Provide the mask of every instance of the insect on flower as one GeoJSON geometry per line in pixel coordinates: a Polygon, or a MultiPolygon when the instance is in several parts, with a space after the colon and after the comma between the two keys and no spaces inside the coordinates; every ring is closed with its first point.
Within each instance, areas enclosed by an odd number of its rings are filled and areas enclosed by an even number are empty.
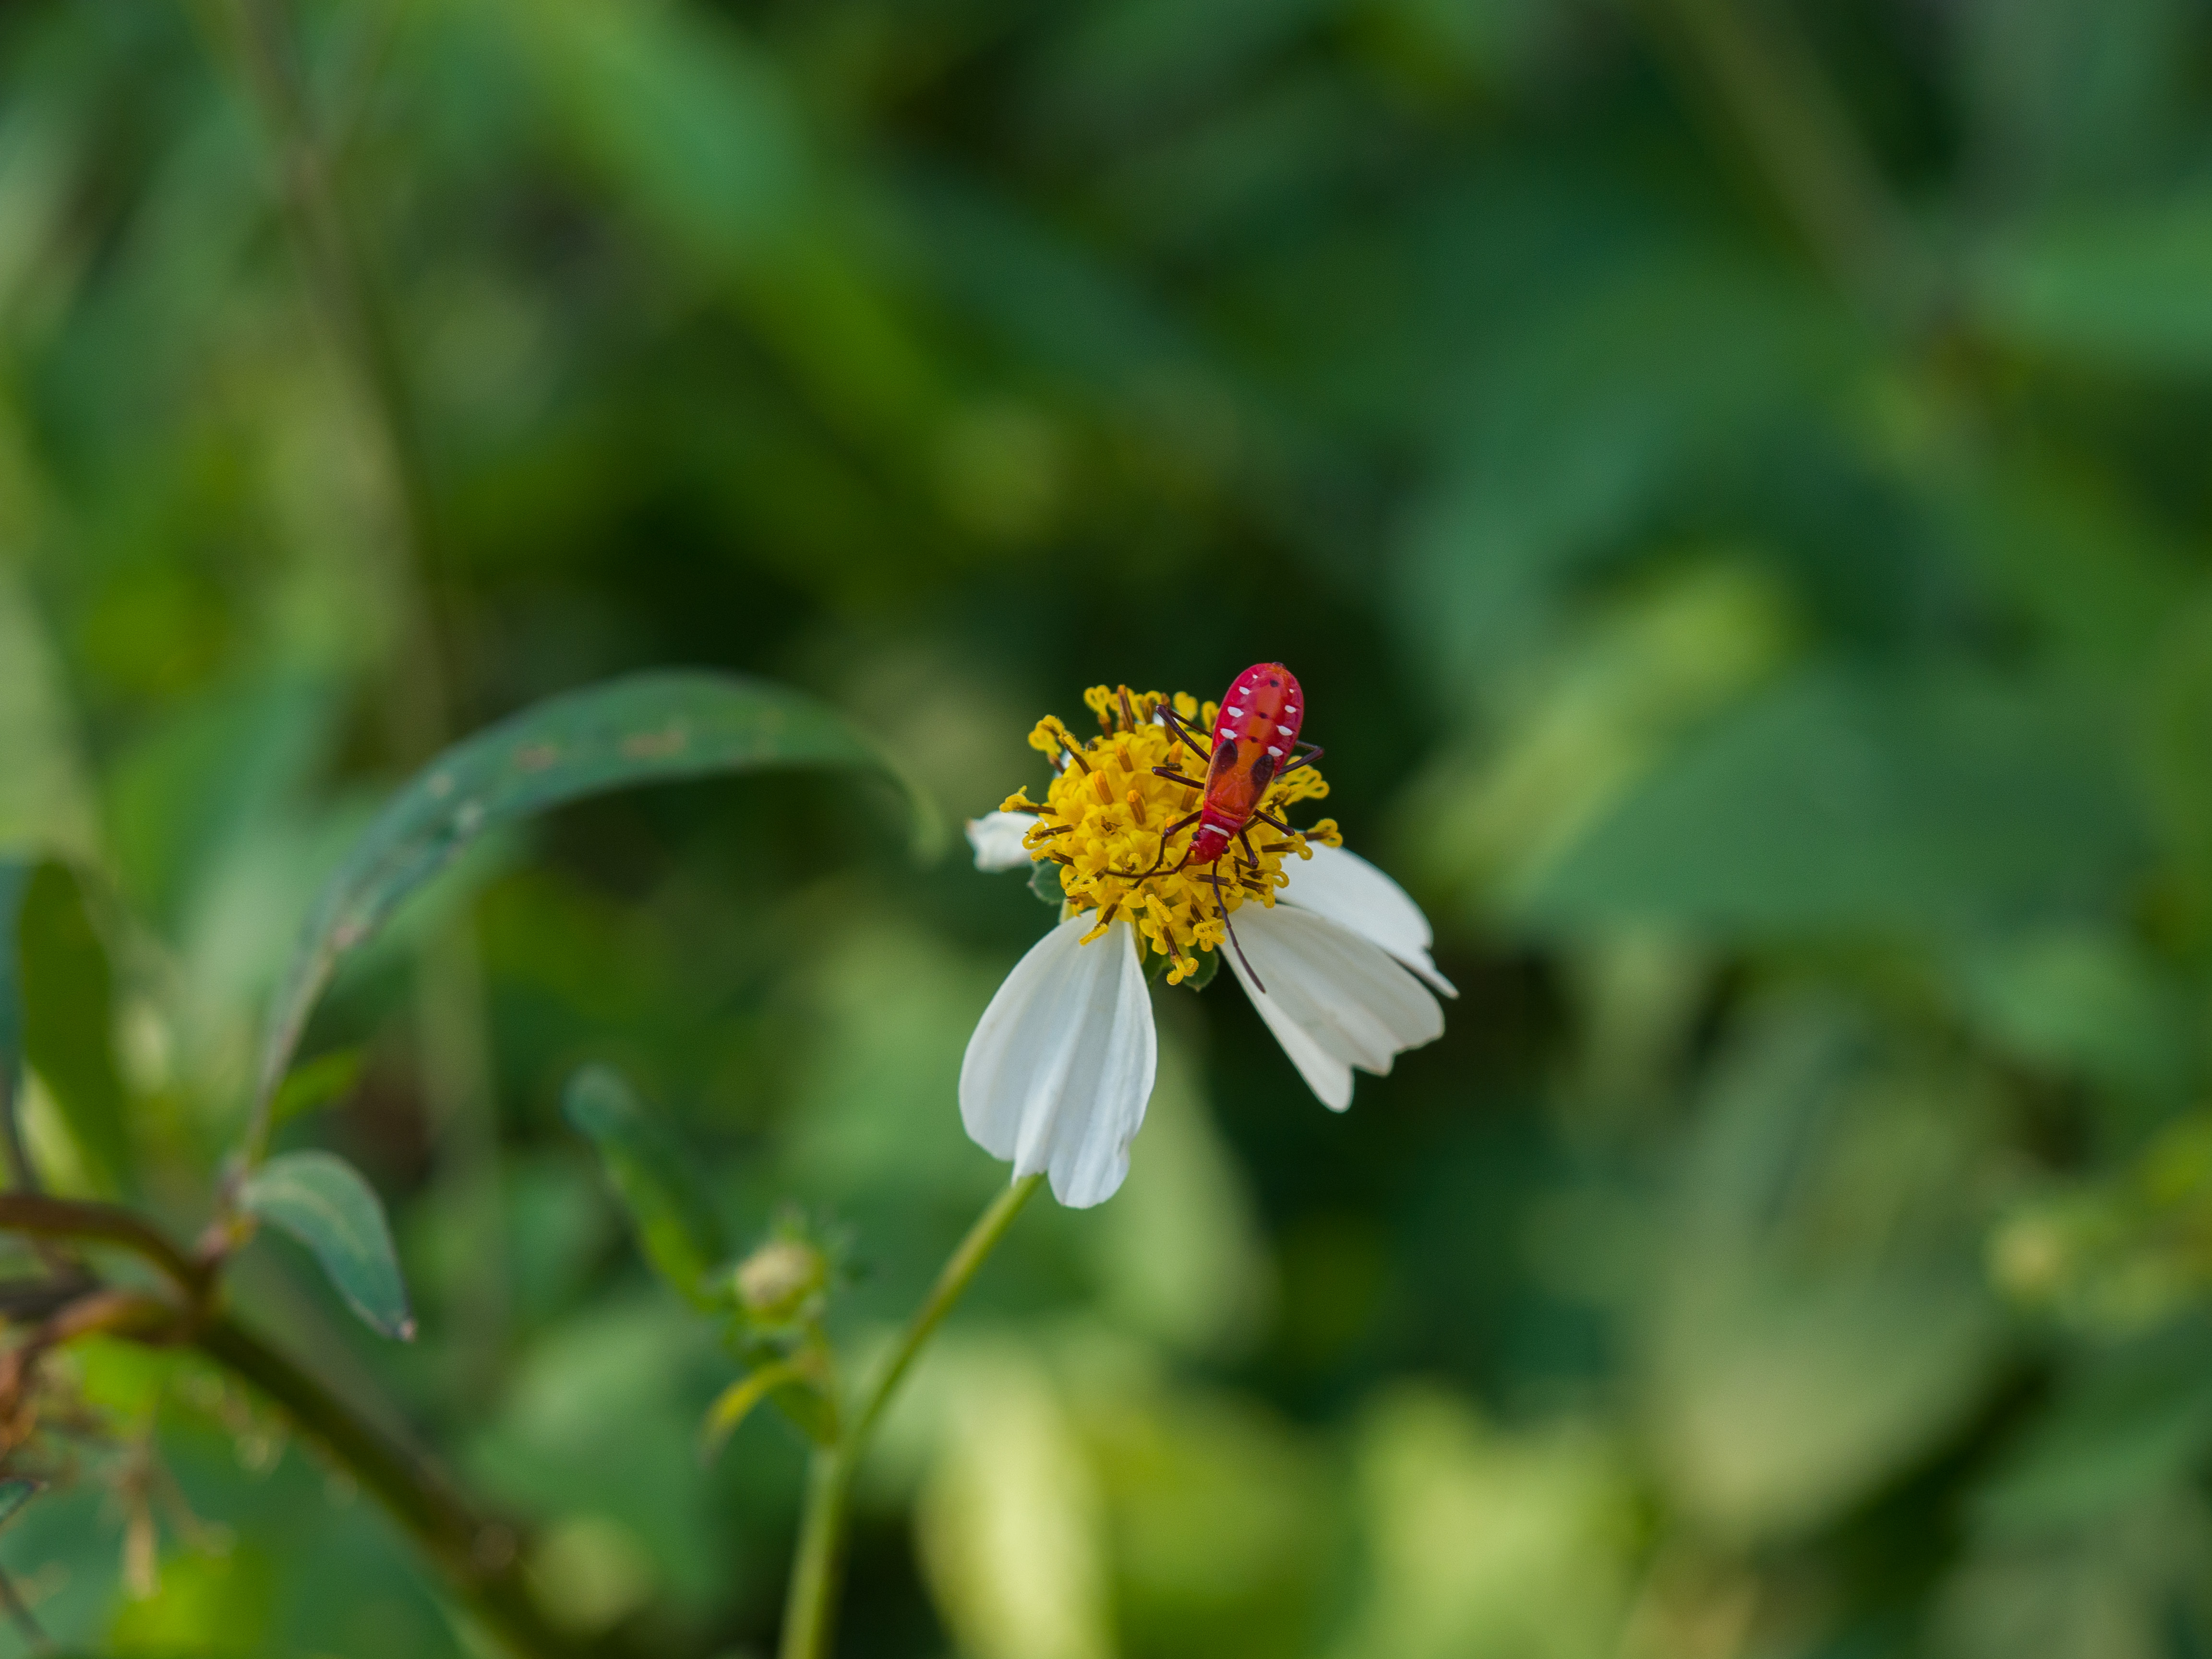
{"type": "MultiPolygon", "coordinates": [[[[1324,750],[1299,740],[1304,701],[1299,684],[1283,664],[1256,664],[1237,677],[1221,703],[1208,750],[1197,748],[1201,741],[1168,702],[1160,703],[1157,714],[1208,763],[1202,787],[1175,767],[1154,767],[1154,774],[1203,791],[1203,805],[1163,830],[1160,860],[1165,860],[1169,838],[1195,823],[1198,827],[1174,872],[1193,866],[1212,866],[1218,915],[1247,972],[1252,971],[1237,940],[1220,882],[1219,862],[1235,842],[1242,846],[1244,872],[1261,874],[1261,859],[1249,841],[1249,827],[1255,818],[1288,836],[1296,832],[1260,804],[1269,785],[1287,773],[1317,761],[1324,750]]],[[[1163,872],[1158,861],[1152,870],[1127,873],[1130,880],[1141,880],[1163,872]]]]}
{"type": "Polygon", "coordinates": [[[1239,983],[1314,1093],[1334,1110],[1351,1104],[1353,1068],[1387,1073],[1396,1054],[1440,1036],[1443,1019],[1435,994],[1457,994],[1430,959],[1431,929],[1415,904],[1385,873],[1347,850],[1333,820],[1293,829],[1292,808],[1328,795],[1316,747],[1299,741],[1304,704],[1297,680],[1279,663],[1262,663],[1240,675],[1220,705],[1099,685],[1085,693],[1101,733],[1081,742],[1054,717],[1038,721],[1029,742],[1052,761],[1054,776],[1042,803],[1019,791],[968,829],[979,869],[1030,868],[1034,884],[1058,900],[1061,920],[1014,968],[979,1022],[963,1063],[959,1100],[970,1137],[1024,1176],[1045,1170],[1063,1204],[1098,1204],[1120,1186],[1154,1080],[1158,1053],[1146,969],[1163,969],[1169,984],[1201,983],[1202,958],[1224,948],[1239,983]]]}

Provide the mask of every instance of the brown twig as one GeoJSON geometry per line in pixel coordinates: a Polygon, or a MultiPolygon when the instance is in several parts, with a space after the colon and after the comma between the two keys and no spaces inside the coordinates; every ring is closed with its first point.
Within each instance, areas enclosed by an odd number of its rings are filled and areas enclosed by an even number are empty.
{"type": "Polygon", "coordinates": [[[262,1393],[376,1496],[447,1575],[475,1612],[516,1651],[540,1659],[578,1659],[587,1650],[550,1624],[531,1595],[522,1568],[519,1540],[512,1528],[480,1516],[425,1460],[376,1428],[330,1391],[323,1383],[227,1315],[219,1312],[203,1322],[193,1340],[199,1350],[262,1393]]]}
{"type": "Polygon", "coordinates": [[[457,1591],[514,1650],[535,1659],[568,1659],[585,1651],[547,1621],[529,1594],[514,1529],[478,1516],[429,1464],[347,1406],[318,1380],[213,1305],[213,1263],[193,1260],[141,1218],[118,1206],[16,1193],[0,1194],[0,1231],[118,1245],[158,1266],[185,1297],[182,1304],[118,1287],[94,1287],[53,1311],[21,1345],[0,1356],[0,1415],[12,1420],[39,1358],[50,1349],[96,1331],[157,1346],[186,1341],[261,1392],[375,1495],[448,1577],[457,1591]]]}
{"type": "Polygon", "coordinates": [[[130,1250],[161,1269],[194,1304],[204,1298],[211,1284],[212,1267],[187,1255],[164,1235],[131,1210],[100,1202],[59,1199],[40,1194],[13,1192],[0,1194],[0,1231],[15,1232],[42,1239],[64,1239],[109,1243],[130,1250]]]}

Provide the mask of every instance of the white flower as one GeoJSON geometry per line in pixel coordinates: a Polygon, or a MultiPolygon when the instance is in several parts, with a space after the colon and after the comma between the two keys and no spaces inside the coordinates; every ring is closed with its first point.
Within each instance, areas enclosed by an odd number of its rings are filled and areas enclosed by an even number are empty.
{"type": "Polygon", "coordinates": [[[966,835],[974,851],[976,867],[984,872],[999,872],[1030,866],[1032,859],[1024,842],[1024,835],[1038,822],[1033,814],[999,811],[966,823],[966,835]]]}
{"type": "MultiPolygon", "coordinates": [[[[1120,1187],[1153,1083],[1158,1047],[1137,933],[1124,919],[1086,946],[1097,917],[1086,912],[1062,921],[1017,964],[988,1006],[966,1050],[959,1088],[963,1121],[971,1137],[997,1157],[1012,1161],[1016,1178],[1044,1171],[1060,1202],[1077,1208],[1101,1203],[1120,1187]]],[[[1253,972],[1227,952],[1235,975],[1314,1092],[1334,1110],[1350,1105],[1353,1068],[1387,1074],[1397,1054],[1442,1035],[1443,1010],[1427,986],[1456,996],[1429,957],[1431,931],[1418,907],[1386,874],[1346,850],[1314,844],[1309,860],[1285,861],[1288,882],[1273,908],[1249,902],[1237,910],[1237,930],[1253,972]]],[[[1017,867],[1030,861],[1020,838],[1037,820],[1026,813],[999,812],[968,826],[979,869],[1017,867]]]]}

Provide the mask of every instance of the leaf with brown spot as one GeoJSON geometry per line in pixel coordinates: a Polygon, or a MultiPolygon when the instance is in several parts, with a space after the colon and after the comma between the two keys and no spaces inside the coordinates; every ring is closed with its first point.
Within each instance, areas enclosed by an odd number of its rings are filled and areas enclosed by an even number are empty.
{"type": "Polygon", "coordinates": [[[483,834],[591,796],[653,783],[767,769],[848,767],[886,775],[903,790],[912,811],[917,852],[933,853],[943,836],[935,812],[885,754],[836,710],[802,692],[765,682],[704,672],[657,672],[633,676],[548,700],[472,737],[440,756],[386,805],[324,887],[272,1006],[261,1061],[248,1158],[264,1152],[271,1102],[313,1008],[343,959],[370,941],[396,909],[483,834]]]}

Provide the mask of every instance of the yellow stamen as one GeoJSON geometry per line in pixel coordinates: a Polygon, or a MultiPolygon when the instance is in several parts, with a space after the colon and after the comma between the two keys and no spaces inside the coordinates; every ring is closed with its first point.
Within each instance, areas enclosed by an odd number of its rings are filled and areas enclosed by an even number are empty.
{"type": "MultiPolygon", "coordinates": [[[[1073,911],[1098,914],[1084,942],[1103,938],[1113,917],[1126,908],[1144,950],[1168,958],[1170,981],[1179,983],[1197,970],[1202,953],[1223,947],[1226,939],[1217,903],[1233,911],[1249,901],[1269,907],[1288,878],[1281,867],[1288,856],[1310,857],[1309,842],[1341,845],[1336,825],[1328,820],[1289,836],[1251,836],[1255,867],[1238,845],[1221,868],[1218,902],[1212,866],[1175,868],[1190,845],[1194,825],[1163,840],[1156,827],[1186,817],[1199,800],[1199,787],[1153,773],[1188,752],[1189,775],[1202,771],[1206,758],[1154,715],[1164,704],[1172,707],[1202,735],[1213,730],[1219,709],[1190,696],[1101,686],[1086,691],[1084,702],[1100,718],[1102,735],[1079,745],[1056,718],[1041,720],[1030,736],[1030,746],[1055,759],[1063,750],[1072,763],[1053,778],[1042,806],[1018,792],[1001,809],[1036,813],[1053,823],[1031,829],[1024,838],[1033,859],[1049,859],[1063,866],[1061,885],[1073,911]],[[1127,779],[1127,788],[1109,787],[1109,775],[1127,779]]],[[[1298,802],[1325,798],[1328,785],[1315,769],[1305,765],[1274,782],[1259,804],[1269,815],[1284,820],[1298,802]]]]}

